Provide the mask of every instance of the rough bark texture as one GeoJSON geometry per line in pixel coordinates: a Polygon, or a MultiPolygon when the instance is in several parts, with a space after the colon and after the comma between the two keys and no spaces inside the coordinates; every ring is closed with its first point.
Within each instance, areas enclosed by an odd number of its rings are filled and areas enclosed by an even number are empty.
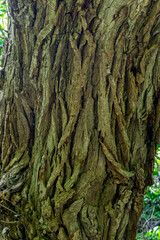
{"type": "Polygon", "coordinates": [[[9,0],[9,12],[10,16],[9,39],[6,49],[7,53],[1,75],[0,83],[3,94],[0,110],[0,147],[2,171],[0,177],[0,196],[2,200],[0,207],[1,217],[0,221],[1,239],[28,239],[40,240],[44,239],[63,240],[131,240],[135,239],[138,220],[141,214],[143,199],[146,187],[152,183],[152,177],[155,149],[158,142],[160,118],[160,49],[160,1],[138,0],[66,0],[18,0],[9,0]]]}

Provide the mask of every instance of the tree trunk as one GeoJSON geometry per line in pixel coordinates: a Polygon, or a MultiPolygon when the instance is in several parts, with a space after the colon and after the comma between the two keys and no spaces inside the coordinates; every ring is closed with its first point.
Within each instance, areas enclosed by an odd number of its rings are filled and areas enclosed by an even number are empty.
{"type": "Polygon", "coordinates": [[[9,15],[10,19],[8,44],[6,48],[6,56],[1,74],[0,86],[3,92],[3,97],[0,108],[0,146],[2,171],[0,177],[0,196],[2,201],[0,205],[1,218],[0,223],[1,239],[28,239],[40,240],[44,239],[61,240],[131,240],[135,239],[137,228],[137,223],[142,210],[144,194],[147,186],[152,184],[152,176],[155,150],[157,145],[159,136],[160,113],[160,53],[159,49],[160,41],[160,1],[114,0],[110,1],[98,0],[64,0],[27,0],[23,1],[9,0],[9,15]]]}

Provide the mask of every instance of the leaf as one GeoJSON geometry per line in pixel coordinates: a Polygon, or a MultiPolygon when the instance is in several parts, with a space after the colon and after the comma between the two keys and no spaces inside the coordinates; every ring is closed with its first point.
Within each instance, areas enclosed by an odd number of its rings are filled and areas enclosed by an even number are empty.
{"type": "Polygon", "coordinates": [[[159,166],[160,164],[160,159],[157,159],[157,162],[159,166]]]}

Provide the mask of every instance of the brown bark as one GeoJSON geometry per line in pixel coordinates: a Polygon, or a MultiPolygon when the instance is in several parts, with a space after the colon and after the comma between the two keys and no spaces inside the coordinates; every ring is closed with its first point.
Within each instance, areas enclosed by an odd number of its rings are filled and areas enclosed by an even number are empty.
{"type": "Polygon", "coordinates": [[[113,1],[95,0],[60,1],[52,0],[33,0],[17,1],[9,0],[10,23],[6,62],[4,64],[4,70],[1,74],[1,82],[3,93],[3,98],[0,109],[0,142],[2,170],[0,184],[1,197],[3,201],[0,205],[1,216],[0,225],[2,239],[21,239],[98,240],[130,240],[135,239],[138,220],[140,216],[146,187],[152,183],[152,174],[155,150],[159,137],[160,109],[159,80],[159,67],[160,63],[159,44],[160,1],[111,0],[113,1]]]}

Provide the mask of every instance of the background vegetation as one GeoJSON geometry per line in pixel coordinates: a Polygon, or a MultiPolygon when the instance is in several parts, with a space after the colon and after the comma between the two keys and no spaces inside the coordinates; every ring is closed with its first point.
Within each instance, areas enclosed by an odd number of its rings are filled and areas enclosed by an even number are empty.
{"type": "Polygon", "coordinates": [[[147,191],[145,197],[144,196],[143,210],[139,223],[137,238],[139,240],[145,239],[146,240],[160,240],[160,144],[159,144],[156,155],[155,159],[154,176],[153,174],[154,181],[154,185],[151,185],[153,186],[147,188],[147,191]]]}
{"type": "Polygon", "coordinates": [[[2,53],[4,42],[5,44],[5,40],[7,37],[7,11],[6,12],[7,5],[7,1],[1,0],[0,1],[0,67],[2,67],[3,57],[3,51],[2,53]]]}

